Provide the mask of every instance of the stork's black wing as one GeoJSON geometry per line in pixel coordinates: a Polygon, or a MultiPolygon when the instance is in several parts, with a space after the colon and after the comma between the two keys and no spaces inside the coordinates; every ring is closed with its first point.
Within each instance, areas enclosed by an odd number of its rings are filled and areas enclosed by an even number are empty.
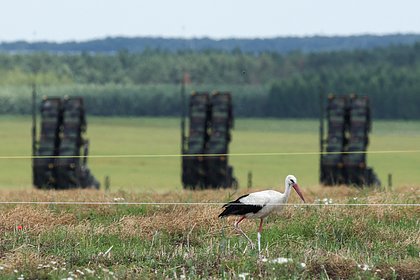
{"type": "Polygon", "coordinates": [[[220,213],[218,217],[221,217],[233,215],[245,215],[249,213],[256,213],[260,211],[263,207],[263,205],[258,205],[246,204],[240,201],[243,198],[247,197],[250,194],[247,194],[240,197],[234,201],[228,202],[227,204],[223,205],[224,210],[220,213]]]}

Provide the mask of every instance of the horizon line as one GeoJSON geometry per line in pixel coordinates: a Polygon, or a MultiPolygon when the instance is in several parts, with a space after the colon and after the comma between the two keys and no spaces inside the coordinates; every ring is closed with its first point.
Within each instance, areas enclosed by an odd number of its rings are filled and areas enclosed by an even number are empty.
{"type": "Polygon", "coordinates": [[[320,33],[300,35],[295,34],[285,35],[261,36],[249,36],[251,37],[233,36],[221,37],[204,35],[190,36],[185,36],[147,35],[107,35],[82,39],[66,39],[62,40],[44,39],[24,39],[4,40],[0,39],[0,44],[25,43],[31,44],[44,43],[58,44],[77,43],[82,43],[96,41],[101,41],[109,39],[154,39],[177,40],[210,40],[214,41],[235,40],[264,40],[287,39],[299,39],[322,38],[345,38],[362,37],[366,36],[371,37],[406,36],[420,36],[420,32],[397,32],[383,33],[368,32],[364,33],[344,34],[326,34],[320,33]]]}

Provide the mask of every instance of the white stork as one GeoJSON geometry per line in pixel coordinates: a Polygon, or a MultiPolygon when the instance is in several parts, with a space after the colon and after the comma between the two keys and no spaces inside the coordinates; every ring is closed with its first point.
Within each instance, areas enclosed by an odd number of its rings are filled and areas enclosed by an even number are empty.
{"type": "Polygon", "coordinates": [[[260,223],[257,236],[258,236],[258,247],[259,253],[261,248],[260,244],[263,219],[272,212],[281,210],[288,200],[290,193],[292,187],[304,202],[306,202],[297,183],[296,177],[292,175],[288,175],[285,180],[285,192],[281,193],[273,190],[268,190],[256,192],[244,195],[233,201],[229,202],[223,206],[224,210],[219,215],[219,217],[223,217],[233,215],[241,216],[234,224],[235,229],[245,236],[252,246],[253,248],[254,245],[250,239],[239,226],[239,223],[246,218],[254,219],[258,218],[260,219],[260,223]]]}

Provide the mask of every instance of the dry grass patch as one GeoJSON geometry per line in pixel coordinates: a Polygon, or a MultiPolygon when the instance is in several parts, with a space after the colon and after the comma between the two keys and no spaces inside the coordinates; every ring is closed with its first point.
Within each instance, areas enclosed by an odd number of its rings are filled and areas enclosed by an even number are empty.
{"type": "Polygon", "coordinates": [[[22,246],[12,251],[7,253],[0,259],[0,263],[4,268],[5,272],[13,272],[13,270],[18,269],[24,267],[30,267],[33,272],[44,269],[49,271],[64,268],[66,263],[62,258],[55,256],[44,256],[40,254],[34,252],[33,248],[28,246],[22,246]]]}
{"type": "Polygon", "coordinates": [[[388,264],[381,265],[377,266],[374,270],[376,275],[377,275],[382,279],[399,279],[412,280],[416,280],[420,279],[420,260],[412,260],[408,261],[402,261],[399,263],[392,266],[388,264]]]}
{"type": "Polygon", "coordinates": [[[31,202],[44,202],[67,201],[109,201],[110,198],[106,192],[100,191],[84,189],[64,190],[47,190],[29,189],[27,190],[0,190],[0,201],[31,202]]]}
{"type": "Polygon", "coordinates": [[[0,213],[0,232],[5,231],[13,231],[15,230],[30,231],[35,234],[55,227],[59,225],[74,225],[77,221],[74,215],[64,212],[56,213],[47,209],[47,206],[37,206],[19,205],[14,208],[9,209],[0,213]]]}
{"type": "Polygon", "coordinates": [[[194,206],[177,206],[168,206],[154,207],[153,214],[146,216],[125,216],[117,222],[110,225],[109,230],[113,233],[117,233],[123,236],[140,236],[150,238],[157,232],[163,231],[172,234],[181,234],[202,231],[209,234],[220,229],[221,224],[217,216],[219,210],[213,206],[201,205],[199,209],[194,206]]]}
{"type": "Polygon", "coordinates": [[[311,255],[308,265],[307,271],[309,275],[319,277],[323,276],[329,279],[348,279],[356,273],[357,264],[354,260],[332,253],[321,250],[318,250],[311,255]]]}

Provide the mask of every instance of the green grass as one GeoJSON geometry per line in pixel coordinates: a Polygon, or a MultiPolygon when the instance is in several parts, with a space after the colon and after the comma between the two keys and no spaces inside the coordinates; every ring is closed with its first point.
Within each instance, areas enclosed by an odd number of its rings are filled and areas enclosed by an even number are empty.
{"type": "MultiPolygon", "coordinates": [[[[0,243],[1,252],[0,259],[0,279],[15,279],[22,274],[25,279],[61,279],[76,276],[89,279],[107,278],[130,279],[160,279],[185,277],[191,279],[214,278],[237,279],[246,272],[251,278],[302,279],[415,279],[420,274],[418,211],[416,207],[338,207],[322,206],[295,208],[289,207],[280,215],[273,215],[266,219],[262,239],[262,257],[255,249],[251,249],[244,237],[235,233],[232,227],[233,219],[225,220],[216,218],[221,207],[212,205],[188,206],[128,206],[124,205],[88,206],[1,206],[0,243]],[[287,258],[288,262],[284,264],[275,263],[280,258],[287,258]],[[17,225],[23,225],[23,230],[17,230],[17,225]],[[366,271],[358,266],[368,266],[366,271]],[[110,249],[110,254],[103,254],[110,249]]],[[[362,202],[377,203],[390,201],[404,203],[416,198],[416,191],[405,190],[397,195],[391,193],[353,190],[350,197],[343,196],[338,187],[331,194],[335,202],[343,202],[356,196],[362,202]]],[[[228,191],[211,191],[193,192],[183,191],[181,201],[199,201],[221,199],[228,191]]],[[[76,200],[83,196],[99,199],[103,194],[109,199],[123,193],[112,193],[68,191],[55,193],[58,197],[76,200]]],[[[258,222],[245,220],[242,227],[255,242],[258,222]]],[[[38,199],[48,194],[41,191],[21,192],[14,195],[28,196],[38,199]]],[[[148,194],[124,194],[125,199],[137,201],[148,198],[148,194]]],[[[307,196],[309,204],[322,193],[318,189],[316,193],[307,196]]],[[[166,196],[156,195],[155,199],[160,202],[166,196]]],[[[171,197],[177,196],[176,192],[172,192],[171,197]]]]}
{"type": "MultiPolygon", "coordinates": [[[[90,155],[97,155],[175,155],[180,153],[180,130],[179,120],[175,118],[111,118],[89,117],[87,136],[90,140],[90,155]]],[[[317,152],[319,148],[318,139],[318,122],[314,120],[237,119],[229,151],[234,154],[252,153],[317,152]]],[[[136,158],[91,158],[88,163],[94,175],[103,183],[105,176],[110,176],[112,190],[161,191],[181,189],[180,174],[181,161],[179,157],[168,157],[136,158]]],[[[274,187],[281,183],[286,174],[295,174],[303,186],[313,186],[318,184],[319,155],[270,155],[268,156],[231,156],[229,160],[239,181],[241,187],[246,187],[248,172],[252,172],[253,185],[263,188],[274,187]]],[[[420,121],[374,121],[368,151],[420,150],[420,121]]],[[[393,153],[391,154],[368,154],[368,165],[374,168],[382,181],[386,186],[388,173],[392,173],[394,186],[414,184],[420,182],[419,161],[419,153],[393,153]]],[[[30,117],[0,116],[1,156],[30,155],[31,151],[30,135],[31,127],[30,117]]],[[[3,159],[0,162],[0,188],[29,188],[31,184],[31,162],[27,159],[3,159]]]]}
{"type": "MultiPolygon", "coordinates": [[[[0,279],[15,279],[22,275],[26,279],[62,279],[67,277],[89,279],[158,279],[177,278],[200,279],[204,278],[237,279],[244,275],[248,278],[283,279],[417,279],[420,273],[419,207],[330,207],[326,206],[290,207],[280,214],[268,217],[265,222],[262,240],[262,258],[248,246],[246,240],[232,229],[233,219],[224,220],[216,218],[220,211],[220,205],[175,206],[171,205],[6,205],[0,204],[0,279]],[[290,260],[284,264],[275,263],[281,257],[290,260]],[[367,271],[358,266],[368,266],[367,271]],[[110,254],[103,254],[112,247],[110,254]]],[[[336,203],[418,203],[420,174],[418,153],[368,154],[368,162],[384,181],[388,173],[392,171],[396,192],[382,192],[370,189],[326,188],[317,185],[319,157],[314,155],[262,156],[231,156],[230,160],[242,188],[234,194],[232,190],[182,191],[180,179],[180,161],[179,157],[133,158],[95,158],[88,161],[94,175],[102,181],[107,174],[111,177],[111,192],[87,190],[49,191],[34,190],[31,186],[31,162],[27,159],[0,159],[0,201],[113,201],[118,198],[128,201],[224,202],[245,192],[248,171],[252,171],[254,188],[277,187],[289,172],[298,177],[308,204],[329,197],[336,203]]],[[[92,155],[169,154],[179,154],[179,121],[173,118],[88,118],[88,131],[92,155]]],[[[318,123],[313,120],[273,120],[241,119],[236,121],[230,151],[236,153],[318,152],[318,123]]],[[[369,150],[417,150],[420,142],[419,122],[375,121],[369,150]]],[[[30,155],[30,117],[1,116],[0,120],[1,156],[30,155]]],[[[251,239],[256,240],[257,221],[244,221],[241,226],[251,239]]],[[[297,201],[294,192],[290,199],[297,201]]]]}

